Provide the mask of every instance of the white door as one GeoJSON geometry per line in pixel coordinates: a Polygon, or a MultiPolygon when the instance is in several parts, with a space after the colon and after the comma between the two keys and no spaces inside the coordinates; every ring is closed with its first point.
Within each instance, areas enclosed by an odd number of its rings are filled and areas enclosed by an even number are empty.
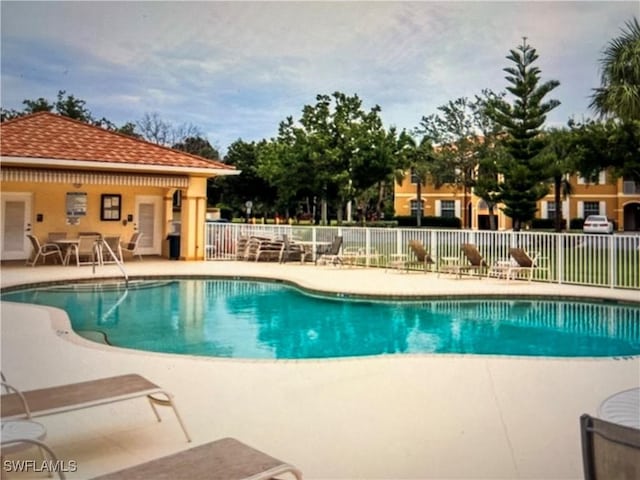
{"type": "Polygon", "coordinates": [[[162,197],[156,196],[136,196],[136,217],[135,222],[138,231],[142,232],[138,250],[142,255],[160,255],[162,247],[162,209],[163,201],[162,197]]]}
{"type": "Polygon", "coordinates": [[[1,196],[1,207],[0,260],[18,260],[27,259],[31,253],[31,246],[26,236],[26,234],[31,232],[31,211],[32,205],[31,194],[27,193],[3,193],[1,196]]]}

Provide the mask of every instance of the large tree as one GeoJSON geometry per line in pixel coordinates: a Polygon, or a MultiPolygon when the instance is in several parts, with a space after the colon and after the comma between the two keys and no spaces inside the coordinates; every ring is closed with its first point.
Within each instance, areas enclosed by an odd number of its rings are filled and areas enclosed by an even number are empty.
{"type": "Polygon", "coordinates": [[[524,223],[534,219],[537,208],[535,203],[547,193],[544,166],[539,155],[545,144],[544,136],[540,134],[548,113],[561,103],[557,100],[544,101],[544,97],[559,85],[559,81],[551,80],[540,84],[540,69],[533,65],[538,58],[537,51],[528,44],[525,37],[522,44],[515,49],[510,50],[510,54],[506,57],[515,65],[505,68],[508,92],[514,97],[513,104],[504,99],[496,100],[488,113],[496,122],[504,128],[507,135],[504,141],[509,156],[501,165],[502,180],[499,185],[500,198],[505,214],[513,219],[513,230],[520,230],[524,223]]]}
{"type": "Polygon", "coordinates": [[[202,137],[204,136],[198,127],[190,123],[174,124],[161,118],[158,112],[147,113],[143,114],[143,118],[136,122],[136,126],[145,140],[159,145],[168,146],[174,145],[185,141],[185,139],[192,137],[202,137]]]}
{"type": "Polygon", "coordinates": [[[263,179],[277,192],[275,204],[279,214],[283,214],[285,218],[302,213],[299,205],[306,205],[306,213],[313,213],[312,197],[315,191],[315,171],[309,167],[310,161],[309,152],[306,146],[306,132],[301,128],[295,125],[291,116],[280,123],[277,138],[264,143],[258,152],[257,174],[263,179]]]}
{"type": "Polygon", "coordinates": [[[23,111],[1,109],[0,117],[2,121],[40,112],[53,112],[86,123],[103,127],[109,129],[115,129],[115,127],[111,122],[104,118],[96,119],[91,112],[86,106],[86,101],[78,98],[71,94],[67,94],[63,89],[57,92],[57,100],[53,103],[49,102],[46,98],[40,97],[34,100],[30,99],[25,99],[22,103],[24,107],[23,111]]]}
{"type": "Polygon", "coordinates": [[[472,190],[476,185],[480,152],[490,143],[494,142],[496,133],[499,128],[486,114],[489,100],[503,98],[486,89],[481,96],[477,96],[472,100],[462,97],[438,107],[439,113],[423,117],[417,132],[434,145],[430,172],[435,184],[451,183],[463,191],[462,225],[469,229],[472,223],[467,209],[472,190]]]}
{"type": "Polygon", "coordinates": [[[571,122],[570,126],[577,135],[582,150],[579,165],[580,173],[588,177],[597,177],[599,171],[604,168],[609,168],[615,177],[623,176],[625,179],[640,182],[640,25],[635,18],[627,23],[620,36],[610,41],[600,61],[601,69],[601,86],[595,89],[590,106],[601,116],[601,122],[588,120],[580,123],[571,122]]]}
{"type": "Polygon", "coordinates": [[[496,93],[488,89],[482,91],[481,95],[476,95],[475,104],[475,119],[479,134],[475,148],[475,154],[477,161],[477,167],[474,185],[474,194],[484,200],[487,206],[490,230],[497,230],[498,226],[497,221],[496,208],[500,200],[499,189],[499,166],[503,164],[507,154],[501,140],[503,136],[501,126],[495,122],[489,114],[495,102],[502,100],[505,96],[504,92],[496,93]]]}
{"type": "Polygon", "coordinates": [[[259,163],[259,152],[263,147],[265,142],[248,142],[238,139],[229,146],[224,162],[235,167],[242,172],[238,175],[217,177],[210,182],[208,196],[212,200],[217,200],[221,207],[229,208],[237,214],[246,213],[245,202],[252,201],[252,214],[266,215],[272,210],[276,196],[276,189],[271,185],[258,173],[259,163]]]}
{"type": "Polygon", "coordinates": [[[580,148],[577,167],[582,176],[595,180],[602,169],[609,168],[614,178],[623,177],[628,180],[640,181],[640,121],[621,122],[611,119],[606,121],[599,121],[589,120],[579,123],[570,121],[570,126],[575,136],[575,140],[580,148]]]}
{"type": "Polygon", "coordinates": [[[218,150],[212,146],[208,140],[200,136],[190,136],[185,138],[181,141],[173,145],[172,148],[205,158],[213,160],[219,160],[220,156],[218,150]]]}
{"type": "Polygon", "coordinates": [[[562,232],[562,213],[561,202],[563,198],[572,193],[572,186],[568,179],[570,175],[574,174],[577,170],[577,162],[580,150],[575,140],[575,136],[573,132],[567,129],[560,129],[554,128],[545,133],[547,143],[541,155],[546,168],[546,172],[553,187],[555,208],[554,213],[554,228],[556,232],[562,232]]]}
{"type": "MultiPolygon", "coordinates": [[[[309,173],[307,185],[320,202],[320,214],[322,223],[328,223],[328,205],[333,206],[340,222],[347,204],[357,199],[378,182],[387,178],[393,170],[394,133],[385,131],[379,116],[381,107],[376,106],[365,112],[361,100],[357,95],[349,96],[338,91],[330,95],[317,95],[315,104],[303,106],[301,119],[295,123],[291,117],[281,124],[277,141],[283,150],[280,155],[281,159],[296,165],[302,164],[309,173]]],[[[273,164],[280,160],[272,158],[269,170],[280,176],[284,169],[273,164]]],[[[288,182],[297,182],[296,178],[289,176],[288,182]]]]}
{"type": "Polygon", "coordinates": [[[416,187],[416,226],[420,227],[423,215],[422,187],[426,185],[428,180],[432,175],[433,149],[431,143],[427,137],[422,135],[420,140],[403,130],[398,137],[397,148],[395,155],[396,162],[395,179],[398,184],[402,183],[407,174],[411,176],[410,180],[416,187]]]}
{"type": "Polygon", "coordinates": [[[602,117],[617,118],[623,121],[640,121],[640,25],[635,17],[626,23],[626,29],[623,29],[620,36],[611,40],[604,51],[600,60],[601,74],[601,86],[594,89],[590,106],[602,117]]]}

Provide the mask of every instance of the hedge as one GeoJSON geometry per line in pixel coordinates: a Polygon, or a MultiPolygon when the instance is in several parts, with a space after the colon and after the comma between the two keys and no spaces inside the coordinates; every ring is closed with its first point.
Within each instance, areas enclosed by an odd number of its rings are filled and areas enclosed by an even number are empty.
{"type": "MultiPolygon", "coordinates": [[[[421,220],[421,227],[427,227],[458,228],[461,228],[461,219],[456,217],[423,216],[421,220]]],[[[400,227],[416,227],[416,216],[396,216],[395,219],[400,227]]]]}

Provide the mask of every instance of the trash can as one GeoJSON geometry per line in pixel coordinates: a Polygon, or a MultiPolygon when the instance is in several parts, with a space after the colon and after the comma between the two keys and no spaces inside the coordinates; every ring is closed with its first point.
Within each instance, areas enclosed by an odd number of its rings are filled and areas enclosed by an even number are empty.
{"type": "Polygon", "coordinates": [[[175,260],[179,260],[180,256],[180,234],[173,233],[166,236],[169,243],[169,259],[175,260]]]}

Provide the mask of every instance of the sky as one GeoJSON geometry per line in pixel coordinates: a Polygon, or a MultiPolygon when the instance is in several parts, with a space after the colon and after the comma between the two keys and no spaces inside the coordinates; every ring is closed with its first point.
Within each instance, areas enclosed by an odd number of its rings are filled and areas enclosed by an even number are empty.
{"type": "Polygon", "coordinates": [[[442,2],[309,2],[224,2],[110,1],[112,2],[0,1],[1,24],[0,100],[3,108],[23,110],[22,100],[42,97],[54,102],[60,89],[82,100],[95,118],[104,117],[119,126],[155,113],[165,122],[194,125],[222,154],[238,139],[248,142],[276,137],[279,123],[289,116],[299,120],[303,106],[316,104],[316,94],[342,93],[359,96],[366,111],[379,104],[384,126],[412,130],[418,126],[422,117],[437,113],[439,106],[461,97],[472,98],[487,87],[498,93],[507,89],[504,68],[514,65],[505,57],[522,43],[522,36],[537,50],[542,81],[557,80],[561,83],[547,98],[558,99],[562,104],[548,115],[547,126],[563,126],[571,118],[594,117],[588,106],[592,89],[600,85],[599,61],[609,41],[619,35],[626,22],[640,15],[639,1],[509,2],[502,1],[442,2]]]}

